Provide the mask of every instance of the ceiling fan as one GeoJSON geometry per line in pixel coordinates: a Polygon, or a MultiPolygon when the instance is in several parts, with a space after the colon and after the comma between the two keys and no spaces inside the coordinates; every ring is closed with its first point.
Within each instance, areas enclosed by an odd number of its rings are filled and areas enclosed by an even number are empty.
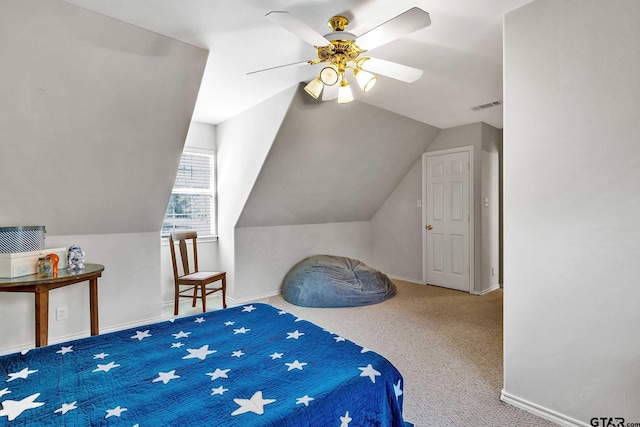
{"type": "Polygon", "coordinates": [[[310,81],[305,87],[305,91],[316,100],[322,92],[322,100],[338,99],[338,103],[348,103],[354,99],[345,74],[350,68],[358,84],[365,94],[376,84],[377,78],[374,73],[410,83],[421,77],[423,70],[404,65],[363,55],[366,52],[430,25],[431,21],[428,13],[417,7],[414,7],[358,36],[344,30],[350,21],[344,16],[334,16],[327,21],[332,32],[323,36],[297,18],[285,11],[271,11],[265,15],[268,20],[282,27],[316,48],[318,58],[311,60],[282,65],[246,73],[252,74],[289,66],[308,64],[314,65],[322,63],[326,64],[317,77],[310,81]]]}

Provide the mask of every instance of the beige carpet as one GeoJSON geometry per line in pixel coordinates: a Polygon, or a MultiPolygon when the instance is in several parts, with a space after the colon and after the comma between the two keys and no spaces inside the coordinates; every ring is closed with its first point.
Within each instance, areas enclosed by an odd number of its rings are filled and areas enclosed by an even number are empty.
{"type": "MultiPolygon", "coordinates": [[[[279,296],[260,300],[295,314],[383,355],[397,367],[405,379],[404,392],[404,418],[418,427],[435,426],[488,426],[495,427],[556,426],[551,423],[500,401],[499,396],[503,386],[502,329],[502,289],[483,296],[477,296],[457,291],[393,280],[398,285],[398,295],[383,303],[365,307],[320,309],[299,307],[289,304],[279,296]]],[[[211,309],[220,308],[220,299],[212,295],[207,302],[211,309]]]]}

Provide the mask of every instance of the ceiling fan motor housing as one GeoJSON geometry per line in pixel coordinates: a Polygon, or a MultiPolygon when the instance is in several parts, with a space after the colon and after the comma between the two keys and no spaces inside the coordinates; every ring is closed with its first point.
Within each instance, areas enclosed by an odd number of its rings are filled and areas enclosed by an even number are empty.
{"type": "Polygon", "coordinates": [[[355,60],[363,51],[356,43],[350,40],[330,40],[330,44],[326,46],[321,46],[317,48],[318,58],[323,61],[325,61],[336,55],[342,55],[349,60],[355,60]]]}

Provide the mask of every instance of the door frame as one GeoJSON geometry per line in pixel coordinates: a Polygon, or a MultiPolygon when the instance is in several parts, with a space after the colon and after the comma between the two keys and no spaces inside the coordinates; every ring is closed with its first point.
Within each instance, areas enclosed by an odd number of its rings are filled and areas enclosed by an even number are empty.
{"type": "Polygon", "coordinates": [[[475,256],[474,229],[475,215],[474,192],[474,147],[471,145],[426,152],[422,156],[422,207],[421,211],[422,233],[422,246],[423,274],[422,281],[424,285],[428,284],[427,265],[427,232],[426,228],[427,190],[427,158],[442,155],[463,152],[468,152],[469,158],[469,231],[469,293],[474,293],[475,287],[475,256]]]}

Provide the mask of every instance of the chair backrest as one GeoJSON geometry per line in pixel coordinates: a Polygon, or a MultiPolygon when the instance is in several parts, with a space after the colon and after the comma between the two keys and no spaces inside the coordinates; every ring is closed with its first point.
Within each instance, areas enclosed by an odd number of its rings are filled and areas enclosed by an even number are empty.
{"type": "Polygon", "coordinates": [[[174,232],[169,235],[169,243],[171,252],[174,275],[175,279],[191,273],[198,272],[197,241],[197,232],[193,231],[189,231],[185,232],[174,232]],[[189,262],[189,254],[187,244],[188,239],[192,241],[193,263],[194,269],[190,271],[189,262]],[[183,274],[179,274],[178,265],[175,248],[176,241],[178,244],[183,274]]]}

